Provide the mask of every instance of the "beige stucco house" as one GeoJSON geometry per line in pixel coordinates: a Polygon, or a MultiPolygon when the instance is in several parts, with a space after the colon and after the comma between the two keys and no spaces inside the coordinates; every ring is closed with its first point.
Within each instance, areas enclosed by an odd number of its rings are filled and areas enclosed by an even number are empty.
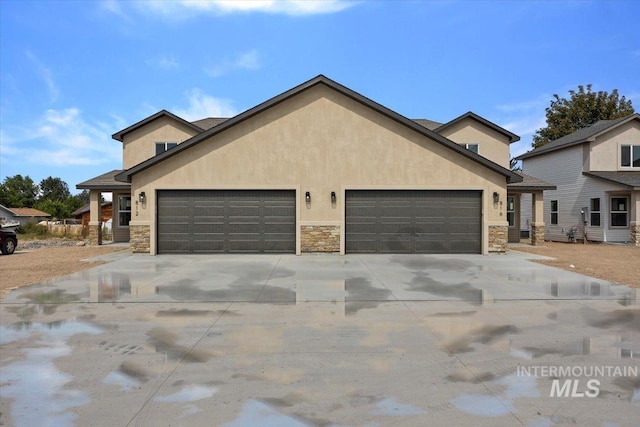
{"type": "MultiPolygon", "coordinates": [[[[615,120],[602,120],[526,153],[518,157],[522,160],[523,171],[545,180],[557,187],[545,193],[544,214],[546,225],[545,240],[566,241],[570,238],[607,242],[629,242],[640,247],[640,114],[632,114],[615,120]]],[[[530,214],[523,209],[523,218],[530,214]]],[[[525,196],[521,199],[527,205],[525,196]]]]}
{"type": "MultiPolygon", "coordinates": [[[[114,228],[119,228],[117,240],[130,241],[132,251],[154,254],[171,253],[285,252],[299,254],[309,252],[362,253],[484,253],[505,250],[508,225],[506,208],[507,186],[526,183],[527,179],[509,170],[509,145],[520,137],[470,112],[444,124],[423,120],[411,120],[321,75],[229,119],[209,118],[191,123],[164,110],[112,135],[123,144],[123,170],[116,170],[79,184],[78,188],[91,190],[91,239],[99,242],[99,195],[106,190],[114,192],[114,228]]],[[[535,208],[542,212],[542,189],[535,208]]],[[[527,186],[519,191],[535,191],[527,186]]]]}

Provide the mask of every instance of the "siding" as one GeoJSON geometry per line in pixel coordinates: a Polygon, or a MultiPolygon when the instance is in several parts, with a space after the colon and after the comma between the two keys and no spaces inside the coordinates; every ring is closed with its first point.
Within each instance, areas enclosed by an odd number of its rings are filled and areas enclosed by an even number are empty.
{"type": "MultiPolygon", "coordinates": [[[[567,241],[566,233],[572,226],[581,226],[581,209],[589,206],[591,198],[601,198],[601,227],[596,227],[587,226],[586,230],[588,239],[596,241],[623,242],[629,240],[629,229],[609,229],[609,203],[610,195],[606,192],[615,191],[625,191],[625,187],[606,182],[582,175],[583,165],[583,146],[579,145],[549,154],[523,160],[523,171],[553,184],[557,186],[557,190],[545,190],[544,195],[544,207],[545,239],[555,241],[567,241]],[[558,225],[551,225],[550,214],[550,205],[552,200],[558,200],[558,225]]],[[[531,195],[522,201],[523,209],[521,220],[521,226],[525,225],[527,220],[531,218],[531,195]]],[[[576,237],[582,238],[581,234],[576,237]]]]}

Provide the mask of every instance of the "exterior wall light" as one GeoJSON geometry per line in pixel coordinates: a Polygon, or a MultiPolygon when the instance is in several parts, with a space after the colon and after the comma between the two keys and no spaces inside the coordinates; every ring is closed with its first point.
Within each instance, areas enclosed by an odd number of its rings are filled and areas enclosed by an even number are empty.
{"type": "Polygon", "coordinates": [[[310,203],[311,202],[311,198],[310,193],[308,190],[305,194],[305,199],[306,203],[310,203]]]}
{"type": "Polygon", "coordinates": [[[141,203],[145,203],[146,199],[146,195],[144,191],[143,191],[139,193],[139,202],[141,203]]]}
{"type": "Polygon", "coordinates": [[[499,201],[499,193],[497,192],[493,192],[493,201],[496,205],[499,201]]]}
{"type": "Polygon", "coordinates": [[[335,204],[336,202],[336,195],[335,191],[332,191],[331,194],[331,200],[332,204],[335,204]]]}

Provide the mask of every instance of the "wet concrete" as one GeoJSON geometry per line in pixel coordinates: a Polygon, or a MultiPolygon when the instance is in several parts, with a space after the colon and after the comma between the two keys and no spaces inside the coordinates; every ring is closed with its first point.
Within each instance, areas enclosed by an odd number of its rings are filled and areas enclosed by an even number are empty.
{"type": "Polygon", "coordinates": [[[502,256],[243,256],[125,257],[78,274],[11,292],[0,304],[0,425],[113,426],[224,425],[228,426],[499,425],[636,425],[640,415],[640,381],[637,376],[601,376],[599,397],[550,397],[553,377],[518,375],[519,368],[531,366],[594,366],[637,367],[640,362],[640,309],[637,290],[525,261],[528,255],[513,252],[502,256]]]}

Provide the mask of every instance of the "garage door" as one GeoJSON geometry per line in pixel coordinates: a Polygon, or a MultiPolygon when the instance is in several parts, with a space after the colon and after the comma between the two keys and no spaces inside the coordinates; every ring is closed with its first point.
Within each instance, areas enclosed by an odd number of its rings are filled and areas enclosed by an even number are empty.
{"type": "Polygon", "coordinates": [[[187,191],[181,190],[175,191],[159,191],[157,200],[158,246],[158,253],[295,253],[295,218],[296,214],[295,191],[249,190],[217,191],[201,190],[187,191]]]}
{"type": "Polygon", "coordinates": [[[463,191],[363,190],[346,192],[346,209],[345,252],[350,253],[481,253],[481,191],[463,191]]]}

